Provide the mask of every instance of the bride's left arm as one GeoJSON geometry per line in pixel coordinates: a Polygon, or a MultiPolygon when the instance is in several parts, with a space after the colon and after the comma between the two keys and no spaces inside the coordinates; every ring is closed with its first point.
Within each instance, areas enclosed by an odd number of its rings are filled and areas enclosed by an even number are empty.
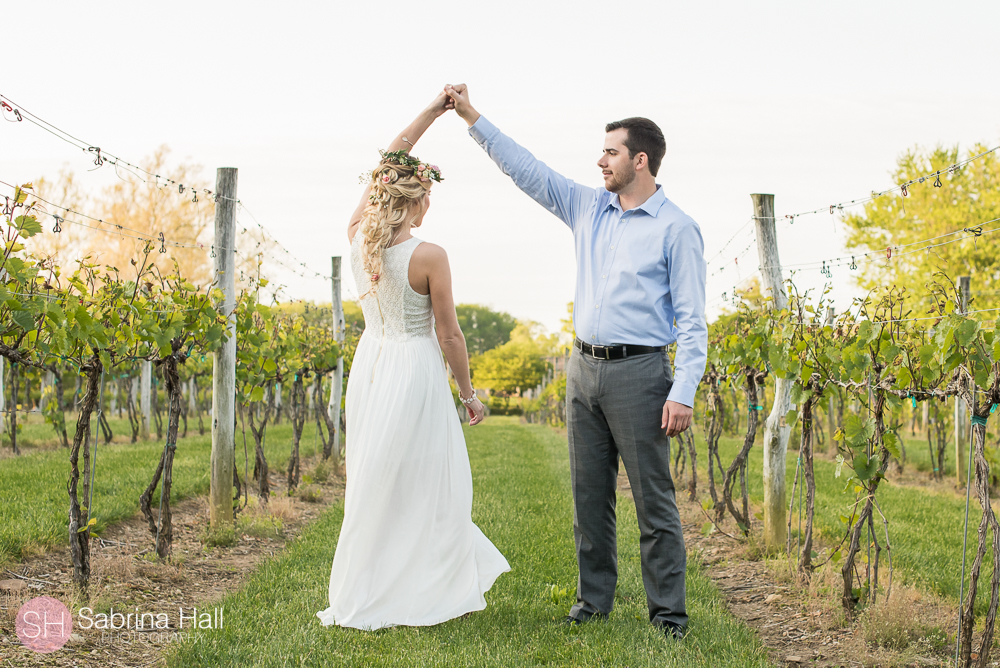
{"type": "MultiPolygon", "coordinates": [[[[400,150],[407,150],[411,149],[432,123],[447,110],[454,108],[454,102],[443,90],[436,97],[404,130],[399,133],[385,151],[389,153],[400,150]]],[[[370,184],[365,190],[357,207],[351,216],[348,228],[348,235],[349,241],[353,241],[354,235],[359,227],[364,210],[367,206],[370,189],[370,184]]]]}

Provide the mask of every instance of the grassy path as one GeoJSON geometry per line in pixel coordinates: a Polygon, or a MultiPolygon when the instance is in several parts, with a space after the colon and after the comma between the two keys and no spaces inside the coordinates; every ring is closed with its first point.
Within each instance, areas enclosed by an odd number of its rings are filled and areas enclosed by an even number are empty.
{"type": "MultiPolygon", "coordinates": [[[[68,450],[60,447],[42,449],[22,446],[23,456],[0,459],[0,564],[21,558],[23,553],[67,543],[69,458],[68,450]]],[[[132,443],[98,443],[92,517],[96,517],[98,532],[111,523],[133,516],[138,510],[140,496],[150,481],[165,444],[155,440],[155,433],[152,440],[132,443]]],[[[179,439],[173,466],[172,501],[209,492],[211,433],[200,436],[194,427],[187,438],[179,439]]],[[[265,447],[271,471],[283,471],[291,451],[291,424],[284,420],[281,425],[269,427],[265,447]]],[[[303,455],[313,454],[315,446],[315,424],[306,424],[300,446],[303,455]]],[[[51,427],[43,424],[28,424],[25,431],[37,438],[51,438],[51,427]]],[[[241,481],[244,477],[242,433],[237,430],[237,464],[241,481]]],[[[112,425],[116,434],[127,433],[126,422],[113,420],[112,425]]],[[[252,474],[253,460],[253,440],[248,433],[249,466],[252,474]]]]}
{"type": "Polygon", "coordinates": [[[609,622],[570,628],[557,623],[568,610],[575,589],[576,567],[573,550],[571,497],[566,440],[544,427],[521,425],[511,418],[492,418],[485,425],[466,430],[475,484],[474,520],[508,558],[513,570],[501,576],[488,595],[487,610],[433,627],[389,629],[372,633],[321,625],[314,612],[325,608],[330,567],[342,518],[342,504],[334,507],[275,558],[264,563],[241,590],[225,597],[225,629],[203,632],[175,647],[170,666],[508,666],[697,666],[754,668],[768,666],[763,648],[751,631],[724,612],[719,594],[694,562],[690,562],[687,581],[692,633],[679,644],[669,642],[649,625],[639,567],[638,536],[634,506],[625,499],[619,505],[619,584],[615,609],[609,622]],[[549,591],[552,584],[567,588],[570,594],[555,604],[549,591]]]}

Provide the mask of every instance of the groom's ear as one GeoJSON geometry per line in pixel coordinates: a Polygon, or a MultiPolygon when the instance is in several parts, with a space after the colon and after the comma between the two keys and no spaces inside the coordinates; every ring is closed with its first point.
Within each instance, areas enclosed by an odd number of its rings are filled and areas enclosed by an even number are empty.
{"type": "Polygon", "coordinates": [[[648,155],[644,152],[639,152],[635,157],[637,160],[635,167],[636,171],[649,169],[649,160],[648,155]]]}

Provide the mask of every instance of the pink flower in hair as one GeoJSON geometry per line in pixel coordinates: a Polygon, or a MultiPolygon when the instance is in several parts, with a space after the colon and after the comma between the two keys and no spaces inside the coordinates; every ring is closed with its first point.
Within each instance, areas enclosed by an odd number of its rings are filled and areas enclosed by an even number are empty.
{"type": "Polygon", "coordinates": [[[382,181],[385,183],[389,183],[390,179],[390,176],[387,174],[382,177],[382,181]]]}

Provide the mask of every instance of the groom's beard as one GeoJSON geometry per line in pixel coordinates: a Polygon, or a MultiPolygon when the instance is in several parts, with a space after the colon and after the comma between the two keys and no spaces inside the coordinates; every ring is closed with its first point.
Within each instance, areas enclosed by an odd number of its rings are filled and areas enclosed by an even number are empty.
{"type": "Polygon", "coordinates": [[[636,177],[636,171],[631,163],[626,163],[626,166],[621,170],[617,170],[613,172],[612,178],[611,182],[606,185],[606,189],[611,192],[617,193],[631,184],[636,177]]]}

